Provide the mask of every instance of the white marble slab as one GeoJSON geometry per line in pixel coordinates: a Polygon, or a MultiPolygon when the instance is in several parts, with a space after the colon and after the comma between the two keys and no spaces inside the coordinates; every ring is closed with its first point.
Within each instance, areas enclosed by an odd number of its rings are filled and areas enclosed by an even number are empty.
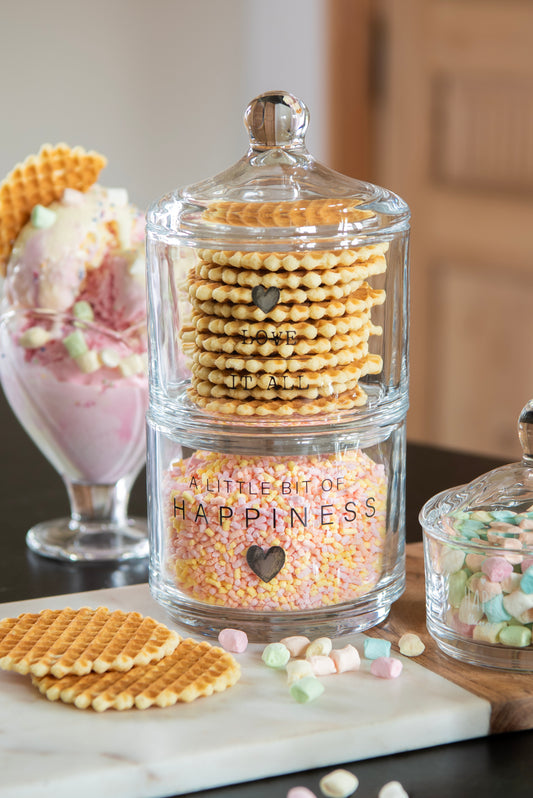
{"type": "MultiPolygon", "coordinates": [[[[385,681],[372,676],[365,661],[360,672],[324,677],[325,692],[317,701],[306,705],[296,704],[287,690],[284,673],[265,668],[260,659],[262,647],[255,644],[239,657],[242,667],[241,682],[226,692],[185,705],[136,711],[97,713],[46,700],[22,675],[0,672],[0,798],[156,798],[322,766],[326,766],[486,735],[489,729],[490,704],[403,657],[404,670],[399,680],[385,681]]],[[[52,608],[106,605],[112,609],[136,610],[169,623],[163,609],[152,599],[147,584],[0,605],[0,617],[15,616],[21,612],[52,608]]],[[[363,635],[343,638],[341,645],[351,641],[362,651],[363,635]]],[[[186,628],[178,630],[190,637],[186,628]]]]}

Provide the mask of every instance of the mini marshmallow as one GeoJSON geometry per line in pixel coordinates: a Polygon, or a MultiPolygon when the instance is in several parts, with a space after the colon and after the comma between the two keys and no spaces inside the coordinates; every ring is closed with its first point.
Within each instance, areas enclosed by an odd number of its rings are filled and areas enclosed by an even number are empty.
{"type": "Polygon", "coordinates": [[[475,572],[480,570],[483,562],[486,558],[486,555],[470,553],[466,556],[465,561],[466,566],[472,571],[475,572]]]}
{"type": "Polygon", "coordinates": [[[487,576],[490,581],[499,583],[513,572],[513,565],[506,559],[504,557],[494,556],[485,559],[481,566],[481,571],[487,576]]]}
{"type": "Polygon", "coordinates": [[[467,582],[467,588],[472,592],[478,594],[478,598],[482,602],[486,601],[502,592],[502,588],[500,582],[492,582],[487,575],[481,572],[477,572],[470,577],[467,582]]]}
{"type": "Polygon", "coordinates": [[[457,609],[466,593],[466,586],[468,579],[468,577],[464,569],[448,576],[448,600],[451,606],[457,609]]]}
{"type": "Polygon", "coordinates": [[[495,644],[499,641],[499,634],[506,626],[506,622],[492,623],[481,622],[474,627],[473,634],[473,640],[495,644]]]}
{"type": "Polygon", "coordinates": [[[530,645],[532,637],[531,631],[528,627],[517,625],[510,625],[503,629],[502,629],[499,635],[499,642],[504,645],[516,647],[525,647],[530,645]]]}
{"type": "Polygon", "coordinates": [[[69,206],[78,206],[82,204],[85,198],[83,193],[79,191],[72,188],[66,187],[64,190],[62,197],[62,204],[69,206]]]}
{"type": "Polygon", "coordinates": [[[80,300],[73,304],[73,315],[77,318],[81,320],[90,322],[94,320],[94,313],[90,303],[84,300],[80,300]]]}
{"type": "Polygon", "coordinates": [[[246,649],[248,645],[248,638],[245,632],[237,629],[226,628],[221,630],[218,636],[218,641],[225,650],[234,653],[243,653],[246,649]]]}
{"type": "Polygon", "coordinates": [[[327,774],[320,780],[319,785],[322,793],[330,798],[347,798],[357,790],[359,783],[358,778],[352,773],[344,769],[338,769],[327,774]]]}
{"type": "Polygon", "coordinates": [[[423,653],[425,646],[419,636],[413,633],[406,633],[399,638],[399,649],[401,654],[410,657],[417,656],[423,653]]]}
{"type": "Polygon", "coordinates": [[[326,655],[313,655],[306,658],[310,665],[315,676],[323,676],[330,675],[336,672],[335,664],[331,657],[326,655]]]}
{"type": "Polygon", "coordinates": [[[266,646],[262,654],[262,660],[268,667],[277,668],[282,668],[286,666],[290,658],[290,652],[282,643],[271,643],[266,646]]]}
{"type": "Polygon", "coordinates": [[[88,347],[84,337],[81,331],[75,330],[63,339],[63,343],[71,357],[76,358],[84,354],[88,351],[88,347]]]}
{"type": "Polygon", "coordinates": [[[300,657],[305,655],[306,648],[310,643],[309,638],[302,636],[290,636],[281,640],[280,642],[287,647],[292,657],[300,657]]]}
{"type": "Polygon", "coordinates": [[[489,623],[497,623],[510,620],[511,616],[505,607],[503,593],[492,598],[487,601],[483,602],[482,607],[489,623]]]}
{"type": "Polygon", "coordinates": [[[139,354],[134,353],[122,359],[119,364],[119,369],[123,377],[128,377],[143,372],[143,362],[139,354]]]}
{"type": "Polygon", "coordinates": [[[332,649],[332,642],[330,638],[322,637],[311,642],[307,647],[305,653],[306,658],[313,656],[328,656],[332,649]]]}
{"type": "Polygon", "coordinates": [[[99,351],[99,356],[101,361],[103,365],[109,368],[117,368],[121,361],[121,357],[116,351],[108,347],[106,347],[99,351]]]}
{"type": "Polygon", "coordinates": [[[403,666],[401,661],[395,658],[389,657],[380,657],[373,660],[370,670],[373,675],[381,678],[392,679],[399,677],[402,671],[403,666]]]}
{"type": "Polygon", "coordinates": [[[440,568],[440,572],[444,574],[450,574],[455,573],[461,569],[464,563],[465,557],[465,553],[459,549],[446,549],[441,553],[439,562],[440,568]]]}
{"type": "Polygon", "coordinates": [[[396,781],[392,781],[385,784],[380,790],[378,794],[378,798],[409,798],[408,794],[404,789],[400,782],[396,781]]]}
{"type": "Polygon", "coordinates": [[[53,210],[37,203],[32,209],[30,218],[32,226],[37,229],[46,229],[51,227],[56,222],[57,215],[53,210]]]}
{"type": "Polygon", "coordinates": [[[533,565],[530,565],[524,572],[520,584],[520,588],[524,593],[529,594],[533,594],[533,565]]]}
{"type": "Polygon", "coordinates": [[[19,338],[19,343],[23,348],[32,349],[36,349],[41,347],[48,343],[52,338],[51,333],[39,326],[35,326],[29,328],[23,332],[19,338]]]}
{"type": "Polygon", "coordinates": [[[521,582],[521,575],[513,572],[501,582],[501,588],[504,593],[510,593],[515,590],[519,589],[521,582]]]}
{"type": "Polygon", "coordinates": [[[286,664],[287,678],[287,684],[290,686],[300,679],[309,676],[314,676],[313,670],[308,660],[291,660],[286,664]]]}
{"type": "Polygon", "coordinates": [[[308,703],[319,697],[324,691],[324,687],[320,680],[313,676],[308,676],[300,679],[293,684],[290,689],[291,696],[299,703],[308,703]]]}
{"type": "Polygon", "coordinates": [[[98,354],[95,350],[88,350],[88,351],[74,358],[79,369],[84,373],[88,374],[97,371],[101,365],[98,354]]]}
{"type": "Polygon", "coordinates": [[[315,793],[303,786],[297,786],[289,790],[287,794],[287,798],[317,798],[315,793]]]}
{"type": "Polygon", "coordinates": [[[519,589],[503,597],[503,607],[510,615],[519,620],[521,620],[521,614],[533,607],[533,595],[524,593],[519,589]]]}
{"type": "Polygon", "coordinates": [[[337,672],[338,673],[349,671],[354,671],[360,669],[360,657],[358,651],[354,646],[347,644],[344,648],[331,650],[330,657],[334,664],[337,672]]]}
{"type": "Polygon", "coordinates": [[[478,599],[475,595],[466,595],[462,599],[458,609],[458,614],[459,620],[463,623],[470,625],[478,623],[481,619],[483,615],[483,610],[478,599]]]}
{"type": "Polygon", "coordinates": [[[374,660],[381,657],[389,657],[391,649],[391,644],[389,641],[376,638],[366,638],[364,641],[364,658],[374,660]]]}

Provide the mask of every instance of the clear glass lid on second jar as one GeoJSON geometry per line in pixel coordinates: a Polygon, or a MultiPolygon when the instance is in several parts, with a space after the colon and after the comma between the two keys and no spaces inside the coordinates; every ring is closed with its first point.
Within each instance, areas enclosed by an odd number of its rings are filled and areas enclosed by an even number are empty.
{"type": "Polygon", "coordinates": [[[314,160],[303,144],[309,116],[303,102],[284,92],[269,92],[251,102],[244,117],[250,136],[250,149],[238,163],[216,177],[164,196],[149,212],[147,226],[150,316],[152,402],[176,417],[185,412],[188,424],[208,418],[216,423],[291,424],[381,414],[384,424],[402,419],[407,409],[408,249],[409,210],[401,199],[384,189],[340,175],[314,160]]]}

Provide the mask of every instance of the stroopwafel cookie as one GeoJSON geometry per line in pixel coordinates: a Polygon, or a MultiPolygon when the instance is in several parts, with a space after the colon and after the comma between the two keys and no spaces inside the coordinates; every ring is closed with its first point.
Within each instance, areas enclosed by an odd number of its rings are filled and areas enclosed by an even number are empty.
{"type": "Polygon", "coordinates": [[[241,271],[248,270],[265,270],[271,272],[283,271],[292,272],[298,270],[325,270],[336,269],[340,266],[350,266],[358,262],[364,262],[375,256],[386,254],[388,247],[387,241],[351,249],[321,251],[282,253],[234,251],[203,249],[198,250],[199,259],[207,264],[211,263],[220,266],[231,266],[241,271]]]}
{"type": "Polygon", "coordinates": [[[25,613],[15,618],[5,618],[0,621],[0,668],[40,676],[50,673],[57,677],[72,673],[80,675],[95,671],[99,673],[109,670],[125,671],[137,664],[143,664],[159,659],[173,651],[179,643],[179,635],[151,618],[143,616],[136,612],[109,611],[105,606],[94,609],[86,608],[79,609],[45,610],[39,613],[25,613]]]}
{"type": "Polygon", "coordinates": [[[358,261],[342,267],[307,270],[281,271],[251,270],[219,266],[215,266],[211,263],[201,262],[195,267],[195,274],[198,278],[228,285],[236,285],[252,288],[258,285],[262,285],[267,288],[272,287],[283,289],[309,289],[327,286],[342,285],[358,280],[362,281],[371,276],[386,272],[386,261],[384,255],[376,255],[365,261],[358,261]]]}
{"type": "Polygon", "coordinates": [[[295,399],[291,401],[276,399],[270,401],[250,398],[245,401],[234,398],[217,398],[201,396],[193,387],[188,389],[188,393],[193,403],[203,408],[209,413],[242,417],[251,417],[255,416],[264,417],[289,418],[295,415],[306,417],[315,416],[319,414],[330,414],[363,406],[367,400],[367,395],[359,384],[353,388],[331,397],[322,397],[315,399],[295,399]]]}
{"type": "Polygon", "coordinates": [[[373,212],[359,208],[362,200],[345,198],[303,199],[293,201],[269,202],[242,202],[220,201],[211,203],[202,214],[203,221],[234,226],[261,227],[281,227],[335,225],[342,223],[354,223],[373,216],[373,212]]]}
{"type": "Polygon", "coordinates": [[[196,642],[190,639],[180,641],[174,651],[157,662],[135,666],[126,673],[108,671],[104,674],[90,673],[84,676],[68,675],[58,679],[51,676],[33,677],[31,682],[50,700],[60,700],[82,709],[90,707],[99,712],[109,709],[124,710],[131,708],[145,709],[151,706],[166,707],[179,702],[190,702],[200,697],[223,691],[237,682],[240,676],[240,667],[231,654],[206,642],[196,642]]]}

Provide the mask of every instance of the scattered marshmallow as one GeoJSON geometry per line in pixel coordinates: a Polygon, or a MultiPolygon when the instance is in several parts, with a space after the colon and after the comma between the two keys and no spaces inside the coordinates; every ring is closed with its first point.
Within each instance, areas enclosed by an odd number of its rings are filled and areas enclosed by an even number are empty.
{"type": "Polygon", "coordinates": [[[331,651],[330,657],[334,663],[337,673],[339,673],[358,670],[360,666],[360,657],[356,648],[349,644],[341,649],[335,649],[331,651]]]}
{"type": "Polygon", "coordinates": [[[313,676],[307,676],[298,680],[291,686],[290,691],[292,697],[299,703],[307,703],[312,701],[319,697],[324,691],[324,686],[320,680],[313,676]]]}
{"type": "Polygon", "coordinates": [[[305,787],[301,786],[297,786],[289,790],[287,794],[287,798],[316,798],[316,795],[312,791],[305,787]]]}
{"type": "Polygon", "coordinates": [[[264,648],[262,655],[262,660],[268,667],[277,668],[282,668],[286,666],[290,659],[290,653],[287,647],[281,643],[270,643],[264,648]]]}
{"type": "Polygon", "coordinates": [[[246,649],[248,645],[248,638],[245,632],[241,630],[229,628],[226,628],[221,630],[218,636],[218,641],[225,650],[234,653],[243,653],[246,649]]]}
{"type": "Polygon", "coordinates": [[[344,769],[338,769],[329,773],[320,780],[319,785],[322,793],[330,798],[347,798],[357,790],[359,782],[358,778],[352,773],[344,769]]]}
{"type": "Polygon", "coordinates": [[[425,646],[419,636],[413,633],[406,633],[399,638],[399,650],[402,655],[412,657],[422,654],[425,649],[425,646]]]}
{"type": "Polygon", "coordinates": [[[400,782],[396,781],[392,781],[385,784],[380,790],[378,794],[378,798],[409,798],[408,794],[404,789],[400,782]]]}
{"type": "Polygon", "coordinates": [[[306,658],[313,656],[329,656],[333,646],[331,639],[326,637],[321,637],[311,642],[307,647],[305,653],[306,658]]]}
{"type": "Polygon", "coordinates": [[[401,661],[396,658],[388,657],[380,657],[373,660],[371,666],[370,670],[373,675],[381,678],[390,679],[398,678],[401,673],[403,666],[401,661]]]}
{"type": "Polygon", "coordinates": [[[364,657],[367,659],[374,660],[381,657],[387,657],[390,655],[391,647],[391,643],[387,640],[376,638],[366,638],[364,641],[364,657]]]}
{"type": "Polygon", "coordinates": [[[287,684],[290,686],[300,679],[307,676],[314,676],[313,670],[308,660],[291,660],[286,664],[287,678],[287,684]]]}
{"type": "Polygon", "coordinates": [[[314,655],[306,657],[312,669],[313,674],[318,677],[321,676],[331,675],[337,672],[335,664],[332,658],[326,655],[314,655]]]}
{"type": "Polygon", "coordinates": [[[300,657],[305,655],[305,652],[310,643],[309,637],[301,636],[290,636],[282,639],[280,642],[287,647],[292,657],[300,657]]]}

